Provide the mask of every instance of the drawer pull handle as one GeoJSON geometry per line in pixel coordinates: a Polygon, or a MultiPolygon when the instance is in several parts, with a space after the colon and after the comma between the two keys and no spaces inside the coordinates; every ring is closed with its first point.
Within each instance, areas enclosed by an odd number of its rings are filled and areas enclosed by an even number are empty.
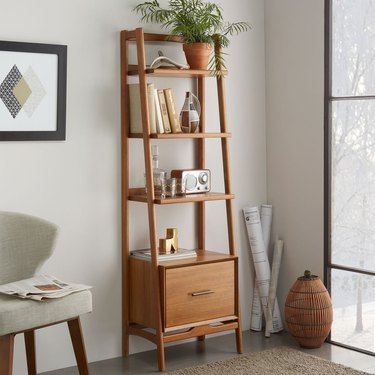
{"type": "Polygon", "coordinates": [[[209,294],[213,294],[215,292],[212,290],[205,290],[207,291],[193,292],[192,294],[193,298],[195,296],[200,296],[209,294]]]}

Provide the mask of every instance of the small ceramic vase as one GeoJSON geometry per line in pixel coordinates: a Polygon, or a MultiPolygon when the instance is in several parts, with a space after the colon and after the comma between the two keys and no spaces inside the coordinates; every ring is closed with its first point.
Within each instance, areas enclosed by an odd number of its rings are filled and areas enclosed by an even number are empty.
{"type": "Polygon", "coordinates": [[[182,109],[180,113],[180,122],[183,133],[195,133],[199,132],[199,126],[201,107],[198,98],[194,94],[190,92],[186,92],[185,102],[182,109]]]}

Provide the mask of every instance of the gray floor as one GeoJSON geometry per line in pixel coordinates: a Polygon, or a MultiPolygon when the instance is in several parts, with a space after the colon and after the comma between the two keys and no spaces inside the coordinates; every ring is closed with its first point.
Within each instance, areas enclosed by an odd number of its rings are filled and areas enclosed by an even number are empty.
{"type": "MultiPolygon", "coordinates": [[[[204,342],[195,341],[166,348],[166,370],[170,371],[182,368],[230,358],[237,355],[235,351],[235,338],[234,334],[230,334],[217,337],[209,338],[204,342]]],[[[113,375],[134,374],[157,374],[157,361],[156,350],[131,355],[127,358],[118,358],[92,363],[90,365],[90,369],[91,375],[113,375]]],[[[324,344],[320,349],[308,349],[302,350],[309,353],[359,370],[365,371],[371,374],[375,374],[375,357],[367,355],[333,345],[328,344],[324,344]]],[[[248,331],[243,332],[244,346],[244,352],[255,352],[283,345],[297,349],[300,349],[292,337],[287,333],[282,333],[271,335],[271,338],[265,339],[263,333],[248,331]]],[[[78,375],[77,368],[70,368],[43,373],[43,375],[78,375]]]]}

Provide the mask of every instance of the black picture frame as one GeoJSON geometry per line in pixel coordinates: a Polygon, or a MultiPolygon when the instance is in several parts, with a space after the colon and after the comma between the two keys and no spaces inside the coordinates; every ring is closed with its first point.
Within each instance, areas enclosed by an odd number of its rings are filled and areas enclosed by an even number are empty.
{"type": "MultiPolygon", "coordinates": [[[[34,43],[16,42],[10,41],[0,41],[0,56],[7,57],[7,64],[2,65],[0,60],[0,141],[61,141],[66,139],[66,100],[67,78],[67,46],[63,45],[34,43]],[[21,59],[23,66],[26,66],[28,58],[38,66],[38,60],[46,67],[54,72],[50,78],[52,90],[45,90],[42,82],[36,73],[32,76],[37,78],[36,82],[41,83],[43,98],[39,94],[39,104],[35,104],[28,113],[30,120],[34,115],[33,123],[33,127],[29,130],[27,125],[28,117],[20,115],[30,97],[22,96],[25,102],[22,106],[17,100],[15,110],[12,104],[17,98],[13,95],[15,90],[11,87],[21,74],[21,78],[23,78],[22,74],[17,68],[16,60],[21,59]],[[48,114],[44,118],[41,114],[43,107],[47,110],[48,114]],[[17,116],[18,130],[12,130],[11,126],[16,123],[17,116]],[[45,59],[46,55],[57,55],[57,63],[55,57],[51,56],[51,59],[45,59]],[[50,100],[54,105],[49,106],[45,103],[41,104],[46,99],[47,104],[50,100]],[[41,119],[39,128],[37,115],[41,115],[41,119]],[[9,65],[12,65],[12,72],[8,70],[9,65]],[[15,66],[16,77],[15,79],[13,68],[15,66]],[[13,64],[13,58],[16,62],[13,64]],[[9,124],[7,121],[9,116],[9,124]]],[[[27,93],[33,92],[28,85],[27,93]]],[[[41,64],[38,71],[44,71],[41,64]]],[[[33,74],[35,70],[31,70],[33,74]]]]}

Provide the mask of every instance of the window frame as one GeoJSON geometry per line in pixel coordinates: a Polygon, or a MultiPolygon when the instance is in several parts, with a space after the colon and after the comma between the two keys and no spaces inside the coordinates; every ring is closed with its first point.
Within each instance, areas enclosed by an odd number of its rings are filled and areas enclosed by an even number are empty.
{"type": "MultiPolygon", "coordinates": [[[[375,95],[337,96],[332,96],[332,78],[333,74],[332,67],[332,48],[333,0],[325,0],[324,19],[324,282],[330,295],[331,293],[331,270],[341,270],[371,276],[375,276],[375,272],[337,264],[333,263],[331,257],[332,244],[331,243],[332,221],[332,190],[332,168],[331,170],[332,154],[332,105],[334,102],[348,100],[375,100],[375,95]]],[[[338,346],[350,349],[375,356],[374,352],[355,347],[331,340],[331,332],[327,339],[327,341],[338,346]]]]}

